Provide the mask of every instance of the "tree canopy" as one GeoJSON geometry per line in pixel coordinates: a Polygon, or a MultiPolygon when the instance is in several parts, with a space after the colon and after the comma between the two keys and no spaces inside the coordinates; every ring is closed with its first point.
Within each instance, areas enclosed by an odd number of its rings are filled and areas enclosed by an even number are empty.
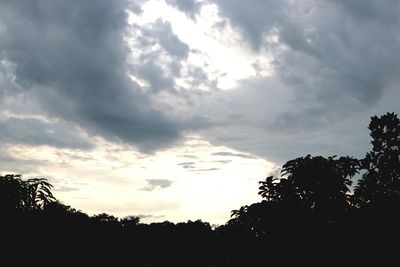
{"type": "Polygon", "coordinates": [[[360,201],[364,204],[378,202],[386,199],[391,201],[400,197],[400,121],[396,114],[392,113],[388,113],[380,117],[373,116],[369,125],[370,135],[372,138],[372,150],[366,154],[365,158],[360,161],[362,168],[365,172],[355,189],[355,194],[360,201]]]}
{"type": "MultiPolygon", "coordinates": [[[[215,227],[200,220],[177,224],[169,222],[143,224],[138,216],[129,216],[121,219],[105,213],[90,216],[62,203],[54,197],[51,191],[52,185],[44,178],[23,179],[21,175],[12,174],[0,175],[0,236],[9,249],[3,251],[3,263],[12,250],[22,245],[29,249],[24,252],[28,261],[36,257],[35,250],[40,249],[57,260],[76,265],[73,259],[79,258],[88,259],[87,264],[116,264],[131,260],[138,266],[253,266],[275,262],[279,264],[292,258],[298,260],[300,255],[311,257],[317,253],[328,257],[349,255],[350,251],[355,255],[373,255],[381,257],[391,255],[391,242],[397,242],[400,237],[399,225],[400,191],[400,121],[395,113],[388,113],[380,117],[372,117],[369,126],[372,148],[362,160],[346,156],[314,156],[308,155],[290,160],[282,166],[280,177],[269,176],[259,183],[259,191],[262,201],[243,206],[231,212],[231,218],[226,224],[215,227]],[[358,173],[362,177],[355,181],[358,173]]],[[[11,257],[13,265],[20,265],[19,259],[11,257]]]]}

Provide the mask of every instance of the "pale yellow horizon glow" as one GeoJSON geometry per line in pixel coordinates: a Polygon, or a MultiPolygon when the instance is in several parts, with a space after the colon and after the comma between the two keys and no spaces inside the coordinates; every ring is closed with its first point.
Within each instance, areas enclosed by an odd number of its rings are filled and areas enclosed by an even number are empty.
{"type": "MultiPolygon", "coordinates": [[[[31,161],[40,162],[37,167],[24,174],[23,178],[39,177],[46,177],[54,186],[54,193],[57,198],[64,203],[91,215],[104,212],[121,218],[130,215],[145,215],[149,217],[141,218],[143,222],[167,221],[178,222],[200,219],[215,224],[223,224],[229,219],[231,210],[240,208],[242,206],[262,200],[257,194],[258,186],[257,182],[262,179],[275,168],[274,164],[258,157],[222,146],[214,146],[199,136],[189,138],[179,146],[150,155],[145,155],[135,151],[134,147],[110,143],[100,138],[96,139],[96,148],[89,151],[55,148],[46,146],[39,147],[15,146],[8,148],[8,153],[20,161],[31,161]],[[156,187],[149,191],[147,179],[164,179],[170,181],[171,185],[164,188],[156,187]]],[[[13,170],[3,169],[0,173],[6,173],[13,170]]]]}
{"type": "MultiPolygon", "coordinates": [[[[177,146],[148,155],[140,153],[135,147],[125,144],[116,144],[98,137],[91,137],[96,146],[90,150],[36,146],[15,145],[3,148],[12,157],[15,164],[11,167],[4,166],[0,170],[0,174],[20,172],[25,178],[36,177],[46,177],[54,186],[54,195],[65,204],[91,215],[104,212],[118,217],[144,215],[142,222],[163,221],[168,220],[174,222],[200,219],[215,224],[223,224],[229,219],[231,210],[262,200],[257,194],[258,182],[276,168],[275,164],[259,157],[224,146],[214,145],[201,136],[190,136],[177,146]]],[[[234,31],[229,22],[219,17],[217,5],[206,4],[194,21],[162,0],[150,0],[142,5],[143,12],[139,15],[129,11],[129,22],[132,27],[132,36],[126,36],[126,42],[131,48],[131,58],[126,59],[133,62],[146,53],[145,49],[161,51],[157,56],[156,64],[162,71],[161,76],[171,77],[169,63],[180,59],[182,74],[173,80],[177,90],[209,90],[217,89],[233,90],[243,79],[272,75],[271,58],[265,51],[255,52],[246,47],[238,32],[234,31]],[[145,46],[135,43],[134,23],[142,28],[159,19],[169,23],[174,34],[190,48],[187,57],[178,58],[163,51],[160,44],[155,40],[154,46],[145,46]],[[193,86],[190,75],[190,67],[197,67],[206,73],[205,83],[193,86]]],[[[180,100],[167,92],[151,95],[158,108],[165,102],[174,108],[167,112],[174,118],[191,111],[185,109],[187,103],[179,105],[180,100]]],[[[149,90],[149,81],[135,77],[135,72],[126,74],[144,90],[149,90]]],[[[50,119],[42,116],[33,118],[46,122],[50,119]]],[[[5,113],[0,116],[20,116],[5,113]]],[[[20,115],[24,118],[35,115],[20,115]]]]}

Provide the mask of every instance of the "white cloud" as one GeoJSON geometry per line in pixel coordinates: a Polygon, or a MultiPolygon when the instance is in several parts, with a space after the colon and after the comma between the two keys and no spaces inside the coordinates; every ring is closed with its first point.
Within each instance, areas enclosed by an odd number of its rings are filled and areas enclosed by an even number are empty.
{"type": "MultiPolygon", "coordinates": [[[[270,63],[271,58],[265,53],[260,55],[246,49],[242,42],[238,33],[234,31],[228,21],[221,19],[218,15],[218,10],[216,4],[207,4],[203,6],[194,20],[162,1],[157,1],[151,0],[142,6],[143,14],[138,15],[130,12],[129,22],[133,24],[146,25],[154,22],[161,18],[170,23],[173,31],[184,43],[188,44],[191,49],[187,64],[201,68],[208,74],[210,78],[218,80],[217,86],[222,89],[229,89],[237,85],[237,81],[251,76],[260,75],[269,75],[272,71],[270,63]]],[[[209,90],[213,88],[206,88],[209,90]]]]}

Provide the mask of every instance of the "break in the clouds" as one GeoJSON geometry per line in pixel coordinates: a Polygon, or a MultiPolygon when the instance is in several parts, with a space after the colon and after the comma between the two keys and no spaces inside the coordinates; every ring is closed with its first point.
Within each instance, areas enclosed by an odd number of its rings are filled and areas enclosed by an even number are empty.
{"type": "MultiPolygon", "coordinates": [[[[105,191],[101,182],[111,180],[114,186],[132,184],[138,194],[154,195],[185,188],[174,179],[163,179],[179,174],[205,177],[216,177],[238,161],[244,165],[264,158],[278,165],[295,157],[309,154],[362,156],[369,149],[367,125],[371,116],[393,111],[398,113],[400,59],[399,49],[400,3],[389,0],[342,1],[238,0],[114,0],[83,1],[73,0],[30,0],[22,1],[0,0],[0,144],[2,148],[0,171],[15,170],[41,174],[43,170],[49,170],[50,155],[60,169],[49,174],[53,179],[65,178],[73,166],[75,174],[83,167],[82,159],[88,157],[83,173],[91,186],[105,191]],[[132,177],[144,170],[151,172],[136,178],[128,178],[124,171],[134,162],[125,159],[131,157],[142,162],[151,154],[157,158],[159,152],[176,153],[177,146],[186,146],[179,149],[179,160],[171,162],[164,158],[165,169],[174,171],[160,174],[161,168],[149,165],[138,167],[132,177]],[[194,135],[206,140],[208,145],[188,142],[194,135]],[[115,152],[109,146],[125,147],[115,152]],[[107,162],[107,168],[98,162],[107,162]],[[143,192],[143,187],[152,193],[143,192]]],[[[83,194],[83,190],[72,190],[65,184],[59,186],[60,193],[83,194]]],[[[278,174],[276,166],[265,173],[278,174]]],[[[153,210],[140,210],[145,214],[153,214],[153,210]]],[[[167,214],[168,210],[157,210],[157,214],[167,214]]],[[[219,180],[213,179],[210,183],[215,186],[219,180]]],[[[120,204],[121,210],[128,210],[124,204],[120,204]]]]}

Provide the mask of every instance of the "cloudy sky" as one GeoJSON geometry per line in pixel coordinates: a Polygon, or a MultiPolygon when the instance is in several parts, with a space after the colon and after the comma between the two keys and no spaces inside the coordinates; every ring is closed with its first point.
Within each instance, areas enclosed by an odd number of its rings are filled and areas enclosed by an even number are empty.
{"type": "Polygon", "coordinates": [[[348,155],[361,158],[370,147],[367,127],[371,116],[400,111],[400,2],[389,0],[303,0],[201,0],[95,0],[91,1],[69,0],[0,0],[0,174],[21,173],[26,178],[39,176],[48,178],[54,186],[54,194],[63,202],[90,214],[105,212],[117,216],[138,215],[144,222],[169,220],[174,222],[201,219],[214,223],[226,223],[231,210],[261,200],[257,195],[257,182],[270,174],[278,173],[282,163],[301,155],[348,155]]]}

